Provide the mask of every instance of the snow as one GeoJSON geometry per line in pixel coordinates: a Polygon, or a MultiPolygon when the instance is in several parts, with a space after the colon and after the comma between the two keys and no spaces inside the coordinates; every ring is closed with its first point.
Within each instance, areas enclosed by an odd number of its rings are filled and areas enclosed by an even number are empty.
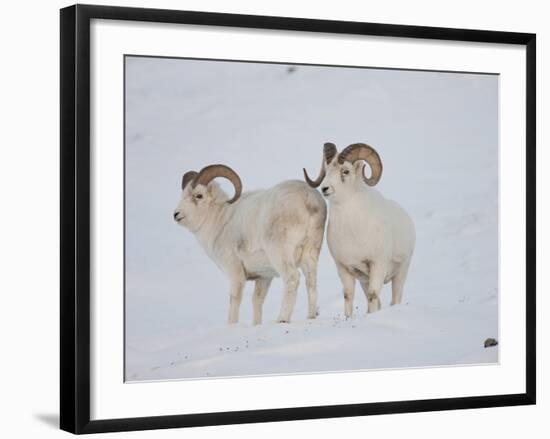
{"type": "Polygon", "coordinates": [[[126,58],[126,381],[136,381],[440,366],[492,363],[498,362],[498,346],[484,349],[485,338],[498,338],[498,76],[491,75],[301,66],[291,73],[286,65],[130,57],[126,58]],[[340,149],[354,142],[368,142],[380,152],[385,170],[378,188],[385,196],[398,202],[409,212],[417,227],[417,245],[401,305],[390,307],[391,287],[386,285],[382,293],[382,311],[366,315],[366,300],[357,285],[354,318],[344,320],[341,284],[325,244],[319,262],[319,318],[306,320],[306,292],[302,278],[292,324],[274,324],[281,303],[282,283],[275,279],[264,304],[264,325],[252,327],[251,282],[246,285],[239,324],[227,327],[228,281],[200,247],[191,233],[173,223],[172,214],[178,200],[181,175],[212,163],[225,163],[239,172],[246,190],[263,188],[287,179],[300,179],[302,166],[317,174],[323,142],[333,141],[340,149]]]}

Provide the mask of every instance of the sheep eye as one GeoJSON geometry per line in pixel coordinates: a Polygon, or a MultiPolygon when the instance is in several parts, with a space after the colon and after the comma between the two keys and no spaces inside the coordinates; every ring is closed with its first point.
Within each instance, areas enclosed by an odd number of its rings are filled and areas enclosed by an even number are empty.
{"type": "Polygon", "coordinates": [[[202,194],[198,194],[194,197],[197,199],[202,199],[203,197],[203,195],[202,194]]]}
{"type": "Polygon", "coordinates": [[[350,171],[346,169],[344,170],[343,171],[342,173],[345,175],[348,175],[350,171]]]}

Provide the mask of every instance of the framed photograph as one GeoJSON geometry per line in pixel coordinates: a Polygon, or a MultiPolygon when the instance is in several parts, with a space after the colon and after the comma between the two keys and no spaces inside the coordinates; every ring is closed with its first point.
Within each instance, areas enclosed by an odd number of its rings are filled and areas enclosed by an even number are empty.
{"type": "Polygon", "coordinates": [[[535,34],[166,10],[75,5],[61,10],[61,426],[73,434],[535,404],[535,34]]]}

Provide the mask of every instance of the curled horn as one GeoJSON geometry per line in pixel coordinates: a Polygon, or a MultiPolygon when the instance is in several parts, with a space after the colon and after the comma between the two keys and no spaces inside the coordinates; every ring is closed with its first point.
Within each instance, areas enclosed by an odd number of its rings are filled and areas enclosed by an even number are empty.
{"type": "Polygon", "coordinates": [[[311,180],[307,173],[306,168],[303,169],[305,181],[313,188],[317,188],[325,177],[326,175],[326,165],[330,164],[330,163],[337,154],[337,150],[336,146],[332,143],[324,143],[323,156],[320,173],[316,180],[311,180]]]}
{"type": "Polygon", "coordinates": [[[364,174],[364,166],[362,172],[363,178],[366,184],[370,186],[375,186],[379,181],[381,177],[383,168],[380,157],[374,148],[366,144],[360,143],[350,145],[343,150],[338,157],[338,161],[341,165],[345,161],[354,163],[358,160],[363,160],[367,162],[371,169],[371,177],[367,178],[364,174]]]}
{"type": "Polygon", "coordinates": [[[240,197],[242,190],[242,183],[240,178],[237,173],[227,166],[219,164],[215,164],[204,167],[193,180],[192,185],[193,188],[200,184],[206,185],[211,182],[214,178],[221,177],[228,179],[233,185],[235,189],[235,193],[232,199],[228,200],[228,203],[234,203],[240,197]]]}
{"type": "Polygon", "coordinates": [[[330,164],[333,159],[336,155],[337,154],[337,150],[336,146],[332,143],[325,143],[324,146],[324,157],[327,165],[330,164]]]}
{"type": "Polygon", "coordinates": [[[195,179],[195,177],[199,174],[195,171],[187,171],[183,176],[181,185],[181,189],[184,190],[188,183],[195,179]]]}

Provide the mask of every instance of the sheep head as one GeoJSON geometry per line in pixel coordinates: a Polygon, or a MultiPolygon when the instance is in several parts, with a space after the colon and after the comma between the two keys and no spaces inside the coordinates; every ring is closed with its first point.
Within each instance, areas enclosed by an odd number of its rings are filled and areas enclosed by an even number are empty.
{"type": "Polygon", "coordinates": [[[182,188],[181,199],[173,215],[176,222],[193,230],[198,230],[211,211],[213,205],[234,204],[239,198],[242,191],[242,183],[237,173],[228,166],[219,164],[215,164],[204,167],[200,172],[192,171],[188,171],[182,176],[181,190],[182,188]],[[221,177],[228,179],[233,184],[235,191],[234,195],[229,201],[214,179],[221,177]]]}
{"type": "Polygon", "coordinates": [[[311,180],[304,168],[304,176],[306,181],[310,186],[315,188],[321,186],[323,195],[329,196],[340,188],[351,187],[355,182],[360,181],[365,183],[369,186],[375,186],[379,181],[381,177],[383,168],[381,160],[375,149],[368,145],[363,143],[358,143],[352,144],[347,147],[338,154],[335,145],[331,143],[325,143],[323,153],[323,159],[320,173],[316,180],[311,180]],[[364,162],[368,163],[371,169],[371,177],[366,177],[364,173],[365,164],[364,162]]]}

